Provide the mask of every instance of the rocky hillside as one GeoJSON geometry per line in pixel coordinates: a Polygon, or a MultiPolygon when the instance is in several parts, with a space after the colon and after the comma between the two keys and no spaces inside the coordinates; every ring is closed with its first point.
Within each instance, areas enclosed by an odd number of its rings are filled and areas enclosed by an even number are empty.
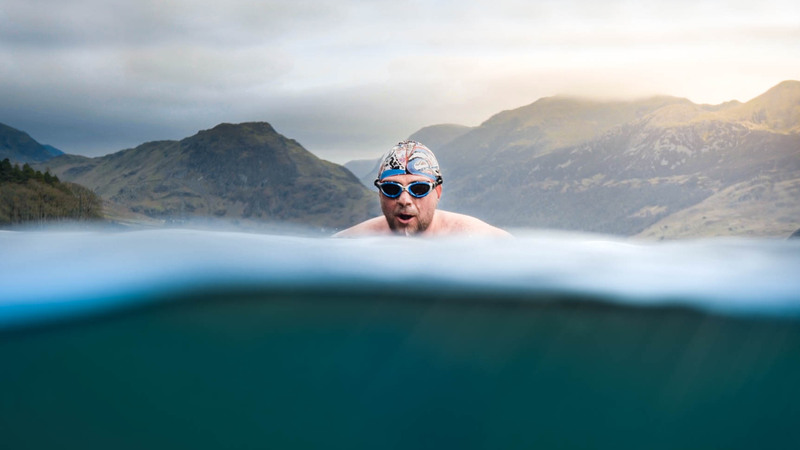
{"type": "Polygon", "coordinates": [[[800,82],[787,81],[746,103],[731,102],[720,105],[696,105],[685,99],[662,97],[633,102],[598,102],[559,97],[543,99],[517,110],[503,112],[434,151],[442,164],[446,185],[441,207],[475,215],[502,226],[564,229],[663,238],[721,235],[789,236],[800,224],[800,82]]]}
{"type": "Polygon", "coordinates": [[[48,161],[47,166],[61,178],[87,186],[107,201],[108,209],[123,219],[136,217],[164,222],[181,222],[200,217],[209,217],[239,223],[243,221],[294,224],[329,229],[342,228],[379,213],[374,197],[351,173],[340,166],[317,158],[295,141],[280,135],[268,123],[244,123],[239,125],[222,124],[179,141],[165,141],[151,142],[99,158],[87,158],[67,155],[48,161]]]}

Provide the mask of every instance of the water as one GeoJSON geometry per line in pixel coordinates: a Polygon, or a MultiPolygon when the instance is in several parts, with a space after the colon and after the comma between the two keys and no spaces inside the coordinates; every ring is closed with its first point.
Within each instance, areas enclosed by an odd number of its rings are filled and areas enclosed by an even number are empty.
{"type": "Polygon", "coordinates": [[[800,243],[795,241],[727,239],[646,243],[589,235],[529,231],[512,240],[371,238],[352,240],[200,230],[160,230],[124,232],[58,231],[0,233],[0,434],[4,448],[578,448],[791,448],[800,442],[800,263],[800,243]]]}

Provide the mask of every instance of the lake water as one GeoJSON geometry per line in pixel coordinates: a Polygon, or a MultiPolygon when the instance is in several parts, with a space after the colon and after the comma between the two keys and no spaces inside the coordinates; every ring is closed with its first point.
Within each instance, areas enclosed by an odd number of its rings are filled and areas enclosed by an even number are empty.
{"type": "Polygon", "coordinates": [[[567,448],[793,448],[800,438],[800,240],[722,239],[652,243],[594,235],[529,231],[509,240],[376,238],[339,240],[322,237],[180,229],[137,231],[0,231],[0,446],[4,448],[567,448]]]}

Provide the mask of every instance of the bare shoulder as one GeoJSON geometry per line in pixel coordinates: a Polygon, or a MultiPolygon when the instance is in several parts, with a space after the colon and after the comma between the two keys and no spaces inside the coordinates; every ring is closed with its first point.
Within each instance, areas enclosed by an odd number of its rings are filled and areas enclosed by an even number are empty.
{"type": "Polygon", "coordinates": [[[332,237],[359,237],[363,236],[385,234],[390,233],[390,230],[384,216],[379,216],[365,221],[344,230],[335,233],[332,237]]]}
{"type": "Polygon", "coordinates": [[[472,235],[495,236],[511,237],[512,235],[506,231],[497,227],[491,225],[475,217],[463,214],[440,210],[436,213],[441,221],[439,232],[445,234],[463,234],[472,235]]]}

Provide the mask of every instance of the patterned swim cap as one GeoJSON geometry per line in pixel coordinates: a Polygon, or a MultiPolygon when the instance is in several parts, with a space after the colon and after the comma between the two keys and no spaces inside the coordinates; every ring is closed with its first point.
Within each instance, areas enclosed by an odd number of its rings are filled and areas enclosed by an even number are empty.
{"type": "Polygon", "coordinates": [[[388,151],[382,159],[378,172],[378,181],[390,176],[406,174],[421,175],[429,178],[439,184],[443,183],[438,162],[432,151],[419,142],[407,140],[399,143],[388,151]]]}

